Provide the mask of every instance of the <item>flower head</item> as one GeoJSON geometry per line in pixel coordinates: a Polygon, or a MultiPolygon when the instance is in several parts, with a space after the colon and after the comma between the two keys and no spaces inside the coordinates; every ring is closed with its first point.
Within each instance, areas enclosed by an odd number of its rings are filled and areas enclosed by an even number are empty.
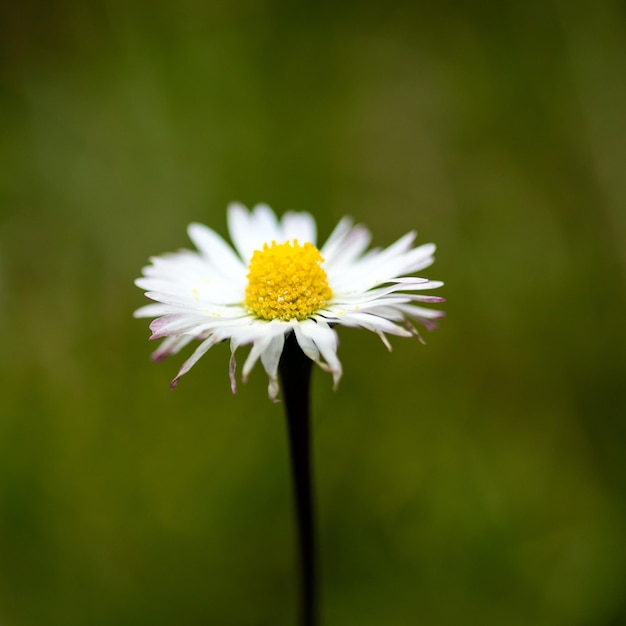
{"type": "Polygon", "coordinates": [[[322,247],[316,248],[316,224],[311,214],[288,212],[279,220],[268,206],[259,204],[251,211],[234,202],[228,208],[228,226],[234,249],[209,227],[196,223],[189,225],[188,234],[198,251],[182,251],[153,258],[136,283],[155,302],[136,310],[135,317],[155,318],[150,325],[153,339],[165,339],[153,354],[153,360],[160,360],[179,351],[194,339],[201,341],[172,382],[172,388],[214,344],[229,340],[231,349],[230,372],[231,388],[235,391],[235,352],[241,345],[252,345],[242,371],[244,383],[259,358],[269,378],[269,395],[274,401],[278,394],[278,367],[286,336],[293,332],[302,351],[323,369],[331,373],[336,386],[343,372],[337,356],[338,338],[334,326],[362,327],[378,334],[386,346],[391,349],[386,334],[405,336],[420,335],[410,321],[415,320],[430,329],[444,313],[423,307],[418,303],[441,302],[443,298],[415,293],[440,287],[443,283],[411,275],[433,264],[434,243],[413,247],[415,232],[409,233],[387,248],[366,250],[372,238],[368,230],[346,218],[341,220],[322,247]]]}

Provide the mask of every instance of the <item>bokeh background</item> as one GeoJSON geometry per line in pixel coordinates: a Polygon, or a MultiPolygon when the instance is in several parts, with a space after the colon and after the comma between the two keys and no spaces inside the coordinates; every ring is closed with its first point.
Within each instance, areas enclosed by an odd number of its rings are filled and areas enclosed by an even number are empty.
{"type": "Polygon", "coordinates": [[[439,245],[437,263],[425,274],[444,281],[447,317],[424,345],[396,337],[391,355],[370,332],[340,330],[344,377],[337,393],[321,370],[314,374],[314,441],[324,625],[618,626],[626,623],[626,377],[626,8],[619,0],[312,3],[285,0],[171,3],[112,0],[4,3],[0,23],[1,76],[0,229],[0,622],[1,626],[293,625],[297,611],[291,499],[283,408],[266,400],[266,377],[259,367],[234,398],[228,386],[228,346],[216,346],[171,393],[168,385],[185,355],[153,365],[146,321],[130,317],[145,300],[132,282],[149,256],[187,246],[186,223],[201,220],[226,236],[225,207],[231,200],[314,213],[322,240],[345,213],[372,228],[375,245],[387,245],[412,228],[439,245]]]}

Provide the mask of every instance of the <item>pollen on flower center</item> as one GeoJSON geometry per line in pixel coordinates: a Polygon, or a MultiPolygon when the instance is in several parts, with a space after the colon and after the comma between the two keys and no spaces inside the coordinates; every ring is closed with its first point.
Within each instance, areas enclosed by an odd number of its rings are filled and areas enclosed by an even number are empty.
{"type": "Polygon", "coordinates": [[[249,267],[248,282],[245,295],[245,304],[248,310],[260,318],[267,320],[279,319],[286,321],[293,319],[304,320],[322,308],[332,296],[325,271],[322,266],[323,259],[318,249],[308,242],[301,246],[297,240],[280,244],[273,241],[270,245],[264,244],[263,249],[254,251],[249,267]]]}

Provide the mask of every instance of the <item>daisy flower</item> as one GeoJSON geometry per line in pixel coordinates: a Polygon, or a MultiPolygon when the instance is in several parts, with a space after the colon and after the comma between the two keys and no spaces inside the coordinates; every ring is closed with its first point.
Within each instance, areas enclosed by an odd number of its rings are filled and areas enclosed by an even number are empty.
{"type": "Polygon", "coordinates": [[[153,302],[137,310],[134,315],[139,318],[155,318],[150,325],[153,339],[165,339],[151,357],[157,361],[178,352],[193,340],[201,341],[172,381],[172,388],[212,346],[229,339],[231,352],[229,373],[233,392],[235,392],[235,352],[241,346],[252,345],[241,372],[244,383],[259,358],[269,378],[268,396],[275,401],[278,394],[278,368],[286,337],[292,332],[304,354],[332,375],[336,386],[342,374],[342,367],[337,355],[338,339],[334,326],[360,327],[376,333],[391,350],[387,335],[420,336],[411,321],[417,321],[430,330],[443,312],[423,307],[422,303],[442,302],[443,298],[416,293],[440,287],[444,283],[413,276],[434,262],[435,245],[430,243],[414,248],[415,232],[410,232],[388,247],[368,249],[371,233],[347,217],[341,220],[323,245],[317,248],[316,222],[309,213],[287,212],[280,220],[267,205],[259,204],[251,211],[235,202],[227,208],[227,221],[233,248],[209,227],[193,222],[188,228],[188,234],[198,251],[185,250],[152,258],[136,283],[153,302]]]}

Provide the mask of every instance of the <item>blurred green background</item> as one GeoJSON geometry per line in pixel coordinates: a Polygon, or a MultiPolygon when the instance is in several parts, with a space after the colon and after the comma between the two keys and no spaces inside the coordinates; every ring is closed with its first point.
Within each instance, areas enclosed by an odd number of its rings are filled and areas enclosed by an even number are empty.
{"type": "Polygon", "coordinates": [[[375,245],[387,245],[412,228],[439,246],[436,265],[424,274],[445,281],[447,317],[425,345],[396,337],[391,355],[368,331],[340,330],[344,377],[337,392],[324,372],[314,374],[314,441],[324,625],[618,626],[626,623],[626,379],[626,78],[626,7],[618,0],[527,2],[308,3],[283,0],[256,2],[27,1],[1,8],[0,317],[2,328],[0,415],[0,622],[1,626],[292,625],[297,611],[290,484],[282,407],[266,401],[266,377],[259,366],[234,398],[228,389],[228,346],[216,346],[171,393],[168,385],[186,354],[153,365],[146,321],[130,317],[145,299],[132,283],[149,256],[187,246],[186,224],[198,219],[226,236],[225,207],[231,200],[313,212],[323,240],[344,213],[371,227],[375,245]]]}

